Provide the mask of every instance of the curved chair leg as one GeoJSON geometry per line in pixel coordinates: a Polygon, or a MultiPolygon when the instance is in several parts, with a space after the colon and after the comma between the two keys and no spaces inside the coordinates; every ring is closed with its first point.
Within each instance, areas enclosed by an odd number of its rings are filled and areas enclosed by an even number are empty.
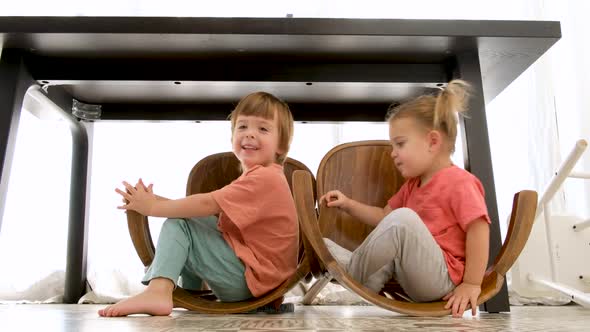
{"type": "Polygon", "coordinates": [[[127,220],[129,233],[133,244],[140,259],[145,267],[150,265],[155,255],[155,248],[152,239],[147,217],[140,214],[132,210],[127,210],[127,220]]]}
{"type": "MultiPolygon", "coordinates": [[[[273,312],[271,306],[275,308],[274,312],[281,312],[285,306],[281,306],[283,295],[288,291],[294,287],[310,273],[309,264],[308,260],[304,254],[300,260],[296,273],[289,279],[270,292],[260,297],[244,301],[236,302],[219,302],[211,292],[205,291],[189,291],[177,286],[173,296],[174,306],[203,313],[224,314],[250,312],[258,310],[273,312]]],[[[129,230],[133,243],[140,258],[145,266],[149,266],[153,259],[155,251],[151,237],[147,217],[133,211],[128,211],[127,214],[129,230]]]]}
{"type": "Polygon", "coordinates": [[[309,265],[305,256],[300,262],[296,273],[289,279],[270,292],[260,297],[238,302],[221,302],[214,300],[207,299],[208,294],[196,297],[194,294],[180,287],[175,290],[173,297],[175,307],[181,307],[186,309],[203,313],[220,314],[227,314],[249,312],[254,311],[261,307],[271,305],[278,309],[277,303],[282,301],[284,294],[298,284],[309,272],[309,265]]]}
{"type": "MultiPolygon", "coordinates": [[[[294,174],[294,196],[303,232],[306,238],[329,275],[338,281],[340,285],[357,294],[367,301],[385,309],[415,316],[442,316],[450,314],[450,309],[445,309],[446,301],[441,301],[422,303],[413,303],[383,296],[358,283],[338,262],[331,254],[325,245],[313,205],[311,177],[304,172],[296,172],[294,174]]],[[[497,294],[503,285],[505,274],[512,265],[522,250],[530,233],[534,219],[537,202],[537,192],[525,190],[515,194],[508,233],[498,256],[486,273],[482,286],[482,291],[478,299],[478,304],[485,302],[497,294]]],[[[326,209],[324,214],[319,218],[333,218],[329,214],[337,210],[326,209]]],[[[307,301],[311,302],[312,295],[310,292],[307,301]]],[[[313,288],[321,288],[319,285],[313,288]]]]}

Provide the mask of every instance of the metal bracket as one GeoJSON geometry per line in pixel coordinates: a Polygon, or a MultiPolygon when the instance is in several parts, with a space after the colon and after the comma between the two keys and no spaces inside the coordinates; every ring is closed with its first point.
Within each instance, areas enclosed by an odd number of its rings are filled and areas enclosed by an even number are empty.
{"type": "Polygon", "coordinates": [[[79,101],[73,98],[72,110],[72,114],[81,120],[92,121],[96,120],[100,120],[101,114],[101,109],[102,105],[92,104],[86,104],[79,101]]]}

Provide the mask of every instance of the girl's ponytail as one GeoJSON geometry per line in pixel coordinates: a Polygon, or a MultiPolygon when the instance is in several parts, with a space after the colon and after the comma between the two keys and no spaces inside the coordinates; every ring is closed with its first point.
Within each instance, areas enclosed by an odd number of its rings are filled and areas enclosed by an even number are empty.
{"type": "Polygon", "coordinates": [[[457,115],[467,111],[467,102],[470,90],[470,85],[465,81],[456,79],[448,83],[446,88],[442,89],[436,98],[436,100],[434,108],[433,127],[446,133],[453,144],[453,148],[456,140],[457,132],[457,115]]]}

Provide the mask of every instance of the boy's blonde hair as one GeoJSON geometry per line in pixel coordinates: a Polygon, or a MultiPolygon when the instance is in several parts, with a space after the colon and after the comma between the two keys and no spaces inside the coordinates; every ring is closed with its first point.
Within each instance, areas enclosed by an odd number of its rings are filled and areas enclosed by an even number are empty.
{"type": "Polygon", "coordinates": [[[238,115],[253,116],[258,116],[270,120],[274,120],[275,116],[278,116],[278,124],[279,148],[284,152],[281,154],[277,154],[275,163],[282,165],[286,159],[292,139],[294,128],[293,117],[287,104],[277,97],[269,93],[263,92],[254,92],[242,98],[236,107],[229,116],[231,123],[232,136],[233,135],[238,115]]]}
{"type": "Polygon", "coordinates": [[[450,153],[454,152],[457,133],[457,115],[467,111],[467,102],[470,90],[470,85],[466,82],[462,80],[453,80],[443,89],[436,95],[424,95],[399,105],[390,107],[386,120],[390,123],[394,120],[402,118],[413,118],[426,129],[440,131],[447,136],[450,153]]]}

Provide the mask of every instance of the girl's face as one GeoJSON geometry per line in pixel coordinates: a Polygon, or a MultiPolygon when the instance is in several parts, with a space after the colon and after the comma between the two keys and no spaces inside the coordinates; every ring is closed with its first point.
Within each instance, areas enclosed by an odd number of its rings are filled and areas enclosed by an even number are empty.
{"type": "Polygon", "coordinates": [[[283,153],[279,149],[278,117],[277,116],[272,120],[267,119],[257,116],[238,115],[232,137],[232,150],[241,163],[244,173],[256,165],[268,166],[276,161],[277,154],[283,153]]]}
{"type": "Polygon", "coordinates": [[[393,147],[391,155],[397,168],[405,179],[422,176],[429,171],[434,161],[434,157],[429,130],[419,125],[414,118],[404,117],[390,121],[389,136],[390,134],[390,141],[393,147]]]}

